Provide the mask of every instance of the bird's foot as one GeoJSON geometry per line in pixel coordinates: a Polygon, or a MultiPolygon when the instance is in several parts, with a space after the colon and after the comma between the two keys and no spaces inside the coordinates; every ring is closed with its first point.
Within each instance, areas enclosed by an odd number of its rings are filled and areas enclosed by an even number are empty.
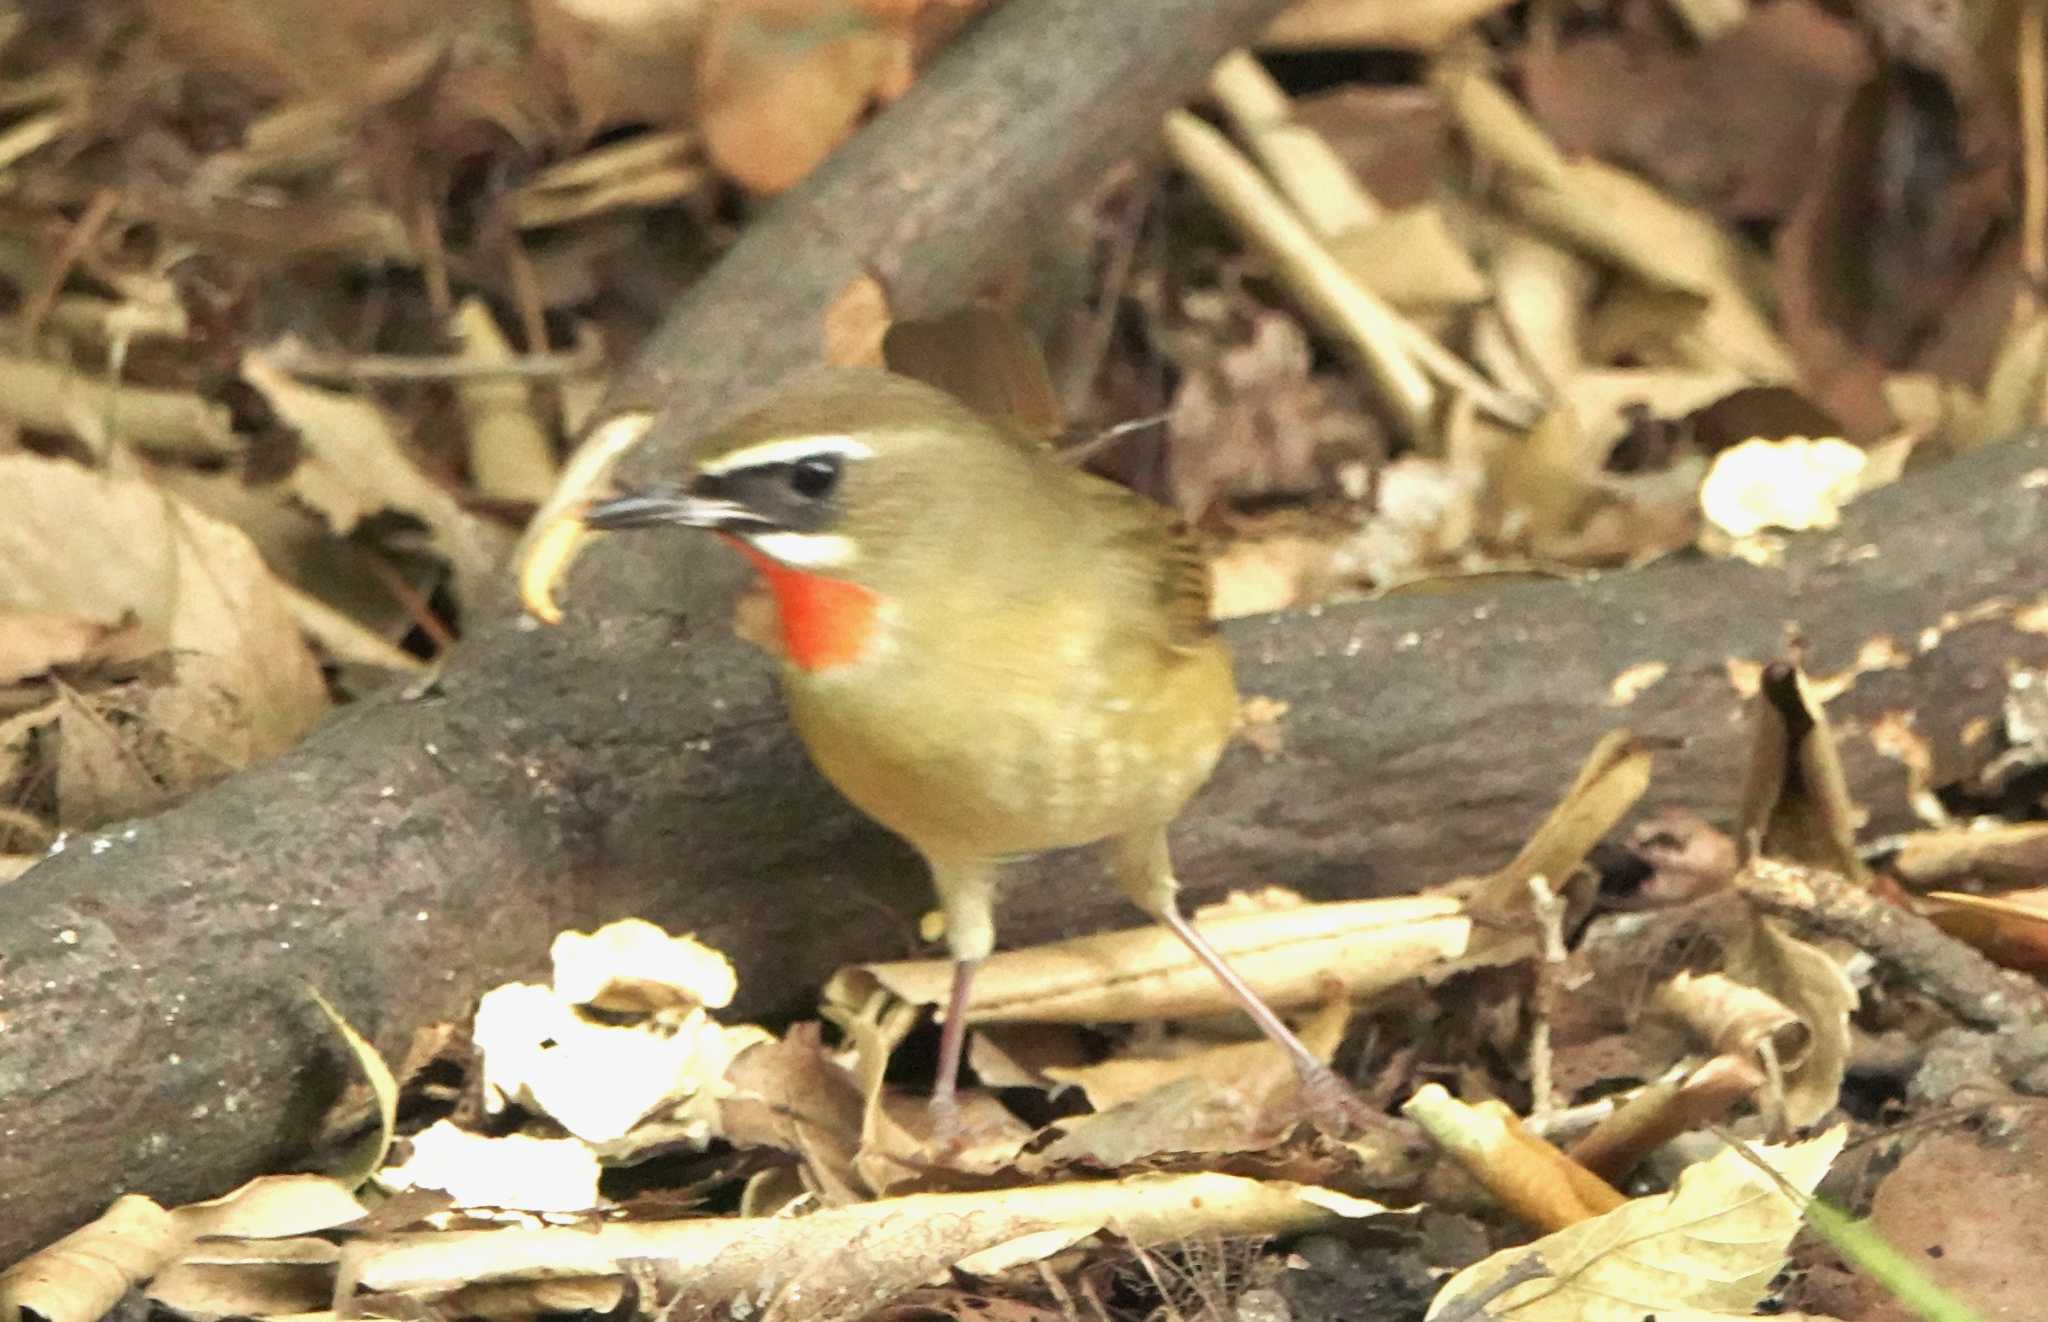
{"type": "Polygon", "coordinates": [[[957,1156],[964,1151],[967,1141],[961,1109],[955,1097],[948,1093],[933,1095],[928,1104],[928,1116],[931,1147],[934,1156],[943,1161],[957,1156]]]}
{"type": "Polygon", "coordinates": [[[1300,1068],[1297,1103],[1306,1119],[1334,1137],[1347,1138],[1362,1136],[1387,1126],[1389,1117],[1369,1107],[1355,1090],[1326,1065],[1315,1063],[1300,1068]]]}

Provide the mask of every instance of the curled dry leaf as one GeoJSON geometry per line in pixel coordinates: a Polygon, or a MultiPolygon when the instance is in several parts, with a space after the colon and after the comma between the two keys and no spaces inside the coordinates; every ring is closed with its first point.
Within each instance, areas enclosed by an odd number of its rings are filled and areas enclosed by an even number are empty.
{"type": "Polygon", "coordinates": [[[424,474],[407,455],[405,446],[383,411],[365,399],[304,384],[273,365],[260,353],[244,356],[241,377],[264,397],[281,421],[295,430],[305,453],[289,478],[297,496],[322,514],[336,533],[346,534],[371,515],[390,510],[417,519],[427,528],[430,545],[452,568],[457,596],[466,608],[487,600],[491,582],[510,547],[511,537],[463,509],[454,496],[424,474]]]}
{"type": "Polygon", "coordinates": [[[1835,527],[1843,506],[1862,490],[1862,480],[1868,457],[1863,450],[1837,438],[1792,437],[1781,440],[1751,439],[1722,451],[1714,460],[1699,491],[1700,506],[1708,522],[1727,536],[1740,539],[1770,528],[1798,530],[1835,527]]]}
{"type": "Polygon", "coordinates": [[[1784,1118],[1794,1128],[1816,1123],[1838,1103],[1851,1052],[1850,1017],[1859,1003],[1855,985],[1837,961],[1825,951],[1788,933],[1776,920],[1759,916],[1754,919],[1746,939],[1731,945],[1723,968],[1727,975],[1765,993],[1797,1016],[1807,1039],[1794,1059],[1781,1058],[1784,1118]]]}
{"type": "Polygon", "coordinates": [[[810,1316],[857,1316],[973,1255],[1018,1245],[1005,1259],[1012,1265],[1059,1251],[1082,1237],[1107,1231],[1142,1247],[1191,1238],[1304,1233],[1387,1212],[1380,1204],[1316,1186],[1207,1173],[1187,1175],[1139,1175],[1113,1181],[1082,1181],[970,1193],[922,1194],[818,1211],[803,1217],[736,1217],[388,1236],[362,1245],[359,1284],[375,1291],[438,1289],[455,1282],[617,1274],[631,1260],[658,1262],[663,1292],[680,1314],[699,1301],[723,1305],[736,1297],[776,1296],[800,1287],[810,1316]]]}
{"type": "Polygon", "coordinates": [[[0,1320],[22,1322],[31,1316],[46,1322],[99,1322],[129,1290],[168,1264],[178,1250],[179,1234],[168,1212],[147,1197],[130,1194],[117,1199],[102,1217],[0,1273],[0,1320]]]}
{"type": "Polygon", "coordinates": [[[1517,1216],[1541,1228],[1556,1229],[1576,1224],[1622,1204],[1623,1196],[1547,1142],[1528,1132],[1506,1108],[1497,1104],[1471,1106],[1453,1099],[1441,1085],[1432,1083],[1418,1090],[1402,1107],[1403,1114],[1418,1123],[1433,1141],[1517,1216]]]}
{"type": "Polygon", "coordinates": [[[487,992],[478,1006],[473,1037],[483,1057],[483,1081],[488,1105],[523,1104],[554,1118],[573,1134],[590,1143],[616,1143],[645,1121],[658,1117],[673,1136],[700,1142],[715,1134],[725,1070],[743,1049],[771,1039],[765,1031],[753,1026],[728,1027],[711,1020],[701,1007],[661,1009],[634,1023],[617,1024],[595,1020],[552,988],[514,983],[487,992]]]}
{"type": "Polygon", "coordinates": [[[623,919],[592,932],[566,931],[557,936],[550,949],[553,991],[568,1003],[615,1011],[646,1011],[697,1006],[719,1008],[729,1005],[737,990],[737,976],[730,961],[720,952],[687,935],[678,937],[643,919],[623,919]]]}
{"type": "Polygon", "coordinates": [[[1796,1014],[1767,993],[1720,974],[1693,974],[1684,970],[1659,986],[1650,1003],[1653,1009],[1681,1020],[1707,1045],[1719,1052],[1753,1057],[1766,1042],[1779,1061],[1793,1065],[1803,1058],[1811,1036],[1796,1014]]]}
{"type": "Polygon", "coordinates": [[[599,1158],[592,1146],[576,1138],[551,1139],[524,1134],[490,1136],[466,1132],[444,1119],[409,1138],[407,1158],[378,1172],[378,1182],[392,1190],[431,1189],[446,1191],[460,1208],[499,1208],[543,1212],[573,1212],[594,1208],[598,1202],[599,1158]]]}
{"type": "Polygon", "coordinates": [[[515,552],[520,600],[529,614],[547,624],[560,623],[561,611],[555,600],[556,585],[565,577],[589,534],[578,514],[587,501],[596,497],[623,455],[644,440],[652,426],[653,416],[647,412],[631,411],[612,416],[597,424],[573,451],[552,493],[530,521],[515,552]]]}
{"type": "Polygon", "coordinates": [[[65,686],[59,695],[58,813],[61,823],[80,826],[142,811],[292,745],[319,717],[327,706],[326,687],[279,587],[246,537],[137,479],[92,473],[77,465],[25,455],[0,457],[0,488],[17,494],[0,526],[0,609],[55,613],[109,627],[132,618],[139,647],[161,650],[163,666],[132,684],[92,692],[65,686]]]}
{"type": "Polygon", "coordinates": [[[1532,1253],[1549,1269],[1548,1277],[1515,1286],[1489,1306],[1495,1315],[1525,1322],[1641,1322],[1646,1317],[1684,1318],[1689,1322],[1733,1322],[1751,1317],[1785,1263],[1787,1246],[1802,1223],[1802,1202],[1819,1182],[1847,1138],[1841,1126],[1804,1143],[1723,1152],[1683,1173],[1672,1193],[1632,1199],[1612,1211],[1560,1230],[1530,1245],[1502,1251],[1457,1274],[1443,1286],[1430,1309],[1433,1316],[1494,1283],[1532,1253]],[[1752,1156],[1792,1188],[1790,1194],[1750,1160],[1752,1156]]]}
{"type": "MultiPolygon", "coordinates": [[[[1331,980],[1355,998],[1389,987],[1467,953],[1473,932],[1461,901],[1448,897],[1411,897],[1326,904],[1195,917],[1196,925],[1268,1004],[1283,1008],[1321,1003],[1331,980]]],[[[1233,1012],[1237,1004],[1169,931],[1151,926],[994,954],[978,970],[967,1012],[970,1022],[1146,1020],[1233,1012]]],[[[879,987],[912,1004],[942,1004],[950,986],[951,962],[931,960],[865,965],[841,970],[827,986],[827,999],[838,1006],[859,1006],[879,987]]]]}
{"type": "Polygon", "coordinates": [[[1829,868],[1866,886],[1870,875],[1854,842],[1857,819],[1825,709],[1802,670],[1794,664],[1779,661],[1764,668],[1752,707],[1753,730],[1750,759],[1745,775],[1736,835],[1745,860],[1758,854],[1829,868]]]}

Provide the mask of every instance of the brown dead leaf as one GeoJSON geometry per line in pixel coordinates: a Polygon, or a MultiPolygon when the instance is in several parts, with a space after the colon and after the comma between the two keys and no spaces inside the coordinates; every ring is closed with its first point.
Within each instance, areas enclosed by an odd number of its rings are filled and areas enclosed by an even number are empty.
{"type": "Polygon", "coordinates": [[[452,568],[458,600],[467,608],[484,602],[512,544],[511,535],[464,510],[454,496],[415,467],[386,414],[367,399],[307,385],[279,369],[261,354],[251,352],[242,359],[241,377],[264,397],[282,422],[295,430],[305,453],[289,479],[297,497],[324,516],[337,534],[346,534],[371,515],[388,510],[411,516],[426,525],[431,546],[452,568]]]}
{"type": "Polygon", "coordinates": [[[2022,822],[1980,827],[1924,831],[1907,836],[1891,867],[1910,885],[1921,889],[1967,881],[1994,887],[2037,886],[2048,884],[2048,822],[2022,822]]]}
{"type": "Polygon", "coordinates": [[[824,1207],[862,1201],[869,1192],[853,1166],[861,1137],[864,1103],[857,1079],[826,1055],[816,1022],[796,1024],[782,1040],[752,1047],[737,1057],[724,1076],[733,1093],[721,1101],[721,1127],[727,1139],[737,1147],[770,1146],[798,1157],[806,1188],[824,1207]]]}
{"type": "Polygon", "coordinates": [[[849,134],[860,116],[875,99],[900,90],[909,77],[910,46],[900,30],[876,21],[855,0],[722,0],[707,25],[698,56],[698,117],[714,162],[729,175],[759,193],[778,193],[798,182],[849,134]]]}
{"type": "Polygon", "coordinates": [[[1736,837],[1746,859],[1761,854],[1828,868],[1866,886],[1870,875],[1855,845],[1856,816],[1824,709],[1798,666],[1780,661],[1764,668],[1760,690],[1752,706],[1754,724],[1750,760],[1745,777],[1736,837]]]}
{"type": "Polygon", "coordinates": [[[2039,1276],[2033,1267],[2048,1255],[2048,1222],[2037,1213],[2048,1201],[2048,1125],[2037,1110],[2021,1113],[2016,1132],[2002,1139],[1960,1127],[1927,1130],[1879,1186],[1871,1207],[1872,1228],[1927,1275],[1973,1309],[1976,1318],[2026,1317],[2040,1308],[2039,1276]]]}
{"type": "MultiPolygon", "coordinates": [[[[1099,1114],[1144,1102],[1150,1094],[1192,1078],[1203,1079],[1234,1096],[1240,1139],[1246,1118],[1255,1117],[1296,1089],[1298,1079],[1290,1059],[1272,1043],[1263,1039],[1207,1047],[1184,1054],[1160,1056],[1125,1055],[1090,1065],[1048,1068],[1045,1073],[1056,1081],[1078,1085],[1099,1114]]],[[[1300,1040],[1325,1063],[1342,1041],[1350,1019],[1350,1003],[1339,996],[1324,1004],[1300,1029],[1300,1040]]],[[[1168,1145],[1153,1150],[1173,1150],[1168,1145]]]]}
{"type": "Polygon", "coordinates": [[[1937,891],[1925,897],[1922,905],[1937,926],[1983,951],[1986,956],[2004,966],[2040,975],[2048,972],[2048,890],[2037,889],[1991,897],[1937,891]]]}
{"type": "Polygon", "coordinates": [[[660,3],[591,3],[587,0],[535,0],[527,5],[537,51],[573,108],[578,136],[586,139],[610,127],[632,124],[664,126],[685,123],[690,115],[696,87],[687,70],[716,5],[710,0],[666,0],[660,3]]]}
{"type": "Polygon", "coordinates": [[[0,488],[25,493],[0,525],[0,609],[58,612],[110,626],[132,617],[144,646],[160,649],[167,659],[167,679],[148,676],[114,689],[68,693],[58,716],[66,747],[60,755],[60,818],[79,825],[137,811],[291,746],[321,715],[327,704],[325,685],[277,584],[246,537],[138,480],[97,474],[64,462],[18,455],[0,458],[0,488]]]}
{"type": "Polygon", "coordinates": [[[1253,309],[1242,337],[1205,363],[1184,372],[1169,410],[1172,503],[1188,517],[1198,516],[1214,499],[1312,490],[1317,484],[1316,453],[1328,430],[1323,392],[1310,376],[1311,356],[1307,336],[1295,319],[1271,310],[1253,309]]]}
{"type": "Polygon", "coordinates": [[[1873,68],[1866,45],[1853,26],[1810,0],[1786,0],[1750,8],[1741,25],[1707,46],[1679,40],[1663,25],[1617,26],[1556,43],[1530,42],[1522,61],[1523,89],[1537,118],[1566,152],[1604,157],[1731,221],[1778,219],[1811,184],[1813,161],[1828,121],[1873,68]]]}

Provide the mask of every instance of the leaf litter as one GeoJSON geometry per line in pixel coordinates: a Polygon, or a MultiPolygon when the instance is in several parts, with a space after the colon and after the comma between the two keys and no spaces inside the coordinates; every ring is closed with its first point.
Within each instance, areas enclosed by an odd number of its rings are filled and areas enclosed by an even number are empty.
{"type": "MultiPolygon", "coordinates": [[[[103,1222],[0,1277],[0,1307],[90,1319],[135,1283],[190,1316],[434,1307],[489,1316],[581,1307],[859,1316],[889,1303],[960,1317],[1289,1307],[1314,1265],[1283,1245],[1302,1231],[1416,1236],[1418,1190],[1473,1233],[1435,1258],[1443,1314],[1524,1267],[1491,1316],[1592,1316],[1615,1299],[1662,1316],[1748,1316],[1790,1256],[1781,1306],[1879,1307],[1822,1289],[1837,1264],[1793,1235],[1797,1201],[1715,1146],[1732,1133],[1802,1192],[1818,1181],[1844,1131],[1893,1153],[1884,1088],[1983,1119],[1958,1151],[2034,1153],[1930,1051],[1885,1055],[1996,982],[1971,959],[2041,967],[2039,797],[2025,675],[2013,675],[2002,761],[1970,790],[2014,819],[1960,816],[1925,785],[1929,830],[1865,839],[1830,741],[1830,678],[1743,658],[1757,738],[1731,833],[1669,813],[1616,837],[1649,774],[1644,749],[1611,742],[1517,861],[1423,897],[1327,906],[1251,891],[1201,921],[1379,1104],[1453,1082],[1500,1141],[1462,1185],[1428,1148],[1316,1136],[1289,1111],[1290,1076],[1151,935],[1121,932],[997,957],[978,982],[968,1143],[936,1156],[925,1128],[915,1025],[941,988],[935,960],[843,970],[814,1022],[723,1024],[728,988],[664,983],[661,968],[720,960],[641,927],[605,933],[586,971],[504,991],[404,1078],[400,1146],[362,1196],[319,1176],[240,1196],[241,1220],[122,1199],[103,1222]],[[1741,1289],[1696,1289],[1692,1213],[1742,1229],[1741,1289]],[[1536,1240],[1485,1187],[1569,1193],[1587,1217],[1536,1240]],[[1284,1237],[1204,1293],[1173,1284],[1234,1236],[1284,1237]],[[1903,942],[1879,933],[1888,913],[1934,919],[1903,942]]],[[[974,4],[811,0],[607,8],[556,0],[434,17],[377,0],[331,6],[164,6],[5,29],[11,68],[31,70],[1,152],[27,224],[0,235],[20,330],[1,357],[0,878],[76,831],[149,810],[291,744],[332,704],[433,656],[492,595],[524,517],[603,469],[569,447],[614,358],[647,331],[649,290],[678,291],[731,239],[733,213],[792,184],[911,81],[974,4]],[[182,89],[182,118],[144,97],[90,95],[125,59],[182,89]]],[[[2041,242],[2011,220],[2048,174],[2003,97],[2018,6],[1989,6],[1977,31],[1951,30],[1933,5],[1625,4],[1568,21],[1479,2],[1372,7],[1304,0],[1267,34],[1268,52],[1403,47],[1413,64],[1304,93],[1283,58],[1227,60],[1203,109],[1165,130],[1183,177],[1107,183],[1059,251],[1093,306],[1051,340],[1099,424],[1165,414],[1164,435],[1108,443],[1096,462],[1197,518],[1214,546],[1221,614],[1510,573],[1572,574],[1682,553],[1758,560],[1877,484],[2042,420],[2041,242]]],[[[1970,1025],[1945,1029],[1990,1063],[1968,1077],[2038,1092],[2039,1053],[1970,1025]]],[[[1648,665],[1615,682],[1618,711],[1664,677],[1648,665]]]]}

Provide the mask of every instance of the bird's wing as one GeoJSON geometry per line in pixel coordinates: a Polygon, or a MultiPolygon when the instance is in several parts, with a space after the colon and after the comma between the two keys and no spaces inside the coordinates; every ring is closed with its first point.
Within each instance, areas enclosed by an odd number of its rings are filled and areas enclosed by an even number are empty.
{"type": "Polygon", "coordinates": [[[1086,549],[1097,562],[1092,571],[1125,595],[1118,603],[1127,621],[1157,632],[1158,640],[1176,651],[1190,650],[1206,643],[1216,632],[1210,615],[1212,574],[1191,528],[1168,510],[1120,486],[1089,475],[1076,473],[1088,500],[1096,506],[1101,518],[1091,521],[1103,530],[1099,544],[1086,549]]]}
{"type": "Polygon", "coordinates": [[[1065,426],[1060,400],[1038,345],[1017,321],[996,310],[976,303],[939,318],[896,322],[887,331],[882,345],[888,369],[946,392],[987,418],[1007,422],[1035,448],[1045,447],[1065,426]]]}

